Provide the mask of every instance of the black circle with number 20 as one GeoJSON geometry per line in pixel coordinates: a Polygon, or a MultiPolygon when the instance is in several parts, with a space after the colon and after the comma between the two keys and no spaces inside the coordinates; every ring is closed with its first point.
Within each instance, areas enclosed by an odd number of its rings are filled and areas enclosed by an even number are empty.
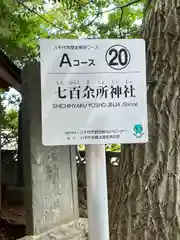
{"type": "Polygon", "coordinates": [[[108,65],[112,68],[116,70],[120,70],[128,66],[131,57],[129,52],[127,48],[121,45],[114,45],[107,50],[106,55],[106,61],[108,65]]]}

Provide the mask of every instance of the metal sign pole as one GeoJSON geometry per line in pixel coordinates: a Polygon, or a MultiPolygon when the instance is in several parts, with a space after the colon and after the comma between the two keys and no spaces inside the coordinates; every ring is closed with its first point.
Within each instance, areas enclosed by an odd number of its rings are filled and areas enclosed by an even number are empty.
{"type": "Polygon", "coordinates": [[[108,210],[107,187],[106,164],[105,145],[88,145],[86,148],[86,172],[87,186],[88,208],[88,224],[89,240],[109,240],[109,225],[108,210]]]}

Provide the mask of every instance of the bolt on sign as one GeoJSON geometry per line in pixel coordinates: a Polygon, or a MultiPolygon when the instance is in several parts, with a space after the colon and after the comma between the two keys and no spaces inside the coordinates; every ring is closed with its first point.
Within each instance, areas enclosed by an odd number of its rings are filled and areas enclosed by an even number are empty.
{"type": "Polygon", "coordinates": [[[141,39],[120,40],[104,39],[98,39],[88,40],[84,39],[78,40],[58,40],[40,39],[41,63],[41,85],[42,107],[42,141],[44,145],[104,144],[109,143],[144,143],[148,141],[147,106],[146,73],[145,50],[145,42],[141,39]]]}

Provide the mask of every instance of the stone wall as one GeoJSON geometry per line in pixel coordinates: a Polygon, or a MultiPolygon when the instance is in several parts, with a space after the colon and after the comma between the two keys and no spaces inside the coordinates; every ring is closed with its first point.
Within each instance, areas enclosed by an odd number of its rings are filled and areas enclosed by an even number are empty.
{"type": "MultiPolygon", "coordinates": [[[[8,150],[2,152],[2,184],[8,187],[9,186],[17,187],[19,186],[23,186],[23,182],[19,182],[18,179],[18,174],[20,173],[19,169],[20,165],[15,161],[13,161],[13,152],[8,150]]],[[[79,184],[78,182],[79,189],[78,194],[79,192],[79,202],[82,206],[86,201],[86,181],[85,164],[81,164],[80,168],[78,163],[77,166],[79,170],[78,179],[79,177],[79,184]]],[[[107,154],[107,174],[108,182],[107,180],[108,186],[108,192],[109,198],[110,198],[112,186],[113,178],[114,177],[116,172],[117,166],[111,163],[111,159],[114,158],[118,158],[119,154],[120,153],[110,153],[112,154],[107,154]]],[[[82,213],[84,218],[87,214],[81,209],[80,213],[82,213]]],[[[10,194],[10,190],[8,194],[13,201],[14,191],[12,193],[12,197],[10,194]]],[[[18,194],[19,198],[23,197],[23,194],[18,194]]],[[[81,152],[80,154],[84,157],[85,153],[81,152]]],[[[23,200],[23,199],[22,200],[21,198],[21,203],[23,200]]],[[[19,187],[18,190],[19,192],[19,187]]]]}

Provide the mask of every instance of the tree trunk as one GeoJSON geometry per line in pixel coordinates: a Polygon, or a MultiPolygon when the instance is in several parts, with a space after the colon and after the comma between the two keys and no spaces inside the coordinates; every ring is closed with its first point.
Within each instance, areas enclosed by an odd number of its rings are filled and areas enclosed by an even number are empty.
{"type": "Polygon", "coordinates": [[[151,81],[148,91],[148,106],[149,128],[149,143],[145,145],[124,146],[122,150],[120,162],[112,193],[112,199],[110,207],[110,219],[111,239],[116,240],[177,240],[180,235],[179,231],[180,219],[180,136],[179,132],[180,128],[180,56],[180,2],[177,0],[156,0],[148,10],[144,19],[144,37],[147,43],[148,67],[148,76],[151,81]]]}

